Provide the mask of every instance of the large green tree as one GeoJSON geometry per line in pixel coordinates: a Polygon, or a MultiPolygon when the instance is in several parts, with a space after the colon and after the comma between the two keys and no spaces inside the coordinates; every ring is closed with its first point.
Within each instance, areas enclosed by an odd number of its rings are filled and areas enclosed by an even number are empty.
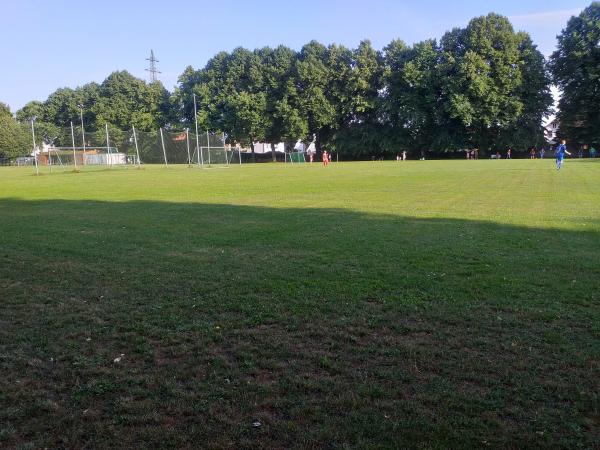
{"type": "Polygon", "coordinates": [[[32,150],[32,144],[26,127],[15,120],[13,117],[9,107],[0,101],[0,159],[8,158],[30,154],[32,150]]]}
{"type": "Polygon", "coordinates": [[[305,118],[309,135],[317,137],[317,145],[321,146],[327,126],[331,127],[335,123],[336,109],[328,92],[330,86],[331,68],[328,64],[328,52],[326,47],[316,41],[311,41],[302,48],[298,55],[293,75],[298,91],[298,110],[305,118]]]}
{"type": "Polygon", "coordinates": [[[31,120],[35,120],[35,129],[36,141],[38,141],[38,145],[44,142],[48,144],[55,143],[63,143],[58,141],[65,140],[64,131],[53,123],[45,121],[45,111],[43,102],[36,101],[32,101],[16,112],[16,117],[17,121],[26,127],[30,126],[31,120]]]}
{"type": "Polygon", "coordinates": [[[444,35],[441,41],[439,73],[443,80],[444,112],[451,118],[457,120],[460,126],[454,136],[454,146],[477,147],[489,150],[493,149],[502,130],[513,126],[523,112],[524,106],[522,100],[518,94],[523,82],[522,65],[519,49],[521,38],[513,29],[507,18],[494,14],[473,19],[466,28],[453,31],[444,35]]]}
{"type": "Polygon", "coordinates": [[[133,125],[141,131],[148,131],[155,130],[159,127],[170,123],[171,117],[169,98],[169,93],[160,82],[147,83],[125,71],[114,72],[106,78],[100,86],[98,98],[91,108],[98,124],[109,123],[122,130],[129,129],[133,125]]]}
{"type": "Polygon", "coordinates": [[[531,145],[543,143],[542,120],[549,110],[552,100],[549,90],[550,82],[543,57],[526,33],[515,33],[509,21],[501,16],[492,14],[472,20],[465,29],[455,29],[445,34],[439,45],[430,39],[408,48],[402,41],[394,41],[385,48],[385,68],[382,115],[387,125],[384,135],[388,141],[387,145],[395,149],[407,149],[419,156],[426,151],[441,153],[476,147],[489,151],[509,145],[524,149],[531,145]]]}
{"type": "Polygon", "coordinates": [[[299,112],[298,105],[298,95],[296,87],[293,81],[294,66],[297,54],[290,48],[282,46],[273,49],[266,47],[256,51],[261,61],[261,73],[264,81],[265,97],[266,130],[265,139],[271,143],[272,157],[275,162],[276,156],[274,149],[275,143],[284,141],[289,148],[296,139],[305,137],[308,128],[305,121],[299,112]]]}
{"type": "Polygon", "coordinates": [[[590,143],[600,144],[600,2],[593,2],[590,6],[583,10],[579,16],[571,18],[566,27],[558,37],[558,48],[552,55],[550,64],[553,77],[562,94],[559,103],[559,134],[569,140],[579,144],[590,143]]]}
{"type": "Polygon", "coordinates": [[[45,102],[30,102],[17,112],[18,121],[28,121],[33,116],[37,117],[37,125],[40,129],[65,128],[72,122],[79,125],[82,111],[85,129],[90,132],[103,130],[106,123],[111,124],[115,129],[128,130],[133,124],[141,131],[155,131],[158,127],[178,123],[178,118],[174,111],[170,102],[170,95],[160,82],[147,83],[125,71],[117,71],[109,75],[101,84],[89,83],[76,89],[61,88],[50,94],[45,102]]]}
{"type": "Polygon", "coordinates": [[[81,111],[80,106],[83,106],[83,118],[86,129],[91,130],[98,128],[96,122],[96,114],[94,107],[98,101],[100,96],[100,86],[96,83],[92,82],[75,89],[67,88],[61,88],[52,93],[43,104],[41,117],[37,118],[42,122],[54,124],[58,127],[68,127],[71,121],[78,122],[81,116],[81,111]]]}
{"type": "Polygon", "coordinates": [[[545,58],[533,43],[528,33],[519,33],[520,42],[519,46],[522,82],[516,94],[523,106],[522,112],[513,125],[503,129],[496,144],[503,147],[514,147],[518,149],[526,149],[532,146],[540,147],[546,144],[542,123],[544,118],[551,110],[553,99],[550,89],[551,81],[545,58]]]}
{"type": "Polygon", "coordinates": [[[344,156],[353,158],[381,152],[384,147],[382,144],[381,97],[380,93],[383,86],[383,79],[384,67],[382,54],[373,48],[370,41],[364,39],[355,50],[349,50],[343,47],[338,48],[329,47],[330,59],[334,61],[328,93],[336,110],[335,121],[328,128],[333,132],[329,144],[331,149],[344,156]]]}
{"type": "Polygon", "coordinates": [[[442,126],[444,116],[441,112],[442,82],[438,72],[439,52],[435,41],[426,41],[416,44],[411,48],[399,40],[395,40],[384,49],[384,61],[385,66],[383,100],[381,111],[387,126],[384,136],[387,141],[385,145],[390,149],[397,152],[407,150],[414,153],[424,149],[431,150],[447,147],[448,142],[447,133],[454,127],[442,126]]]}
{"type": "Polygon", "coordinates": [[[253,142],[259,140],[264,140],[269,129],[272,118],[267,112],[267,102],[268,92],[263,71],[261,55],[259,51],[253,52],[243,48],[236,48],[230,53],[222,52],[210,59],[204,68],[196,72],[189,67],[179,80],[179,87],[174,96],[180,105],[179,109],[185,114],[184,121],[188,126],[193,127],[193,93],[197,97],[197,117],[199,128],[216,132],[226,132],[229,140],[249,145],[254,149],[253,142]]]}
{"type": "Polygon", "coordinates": [[[16,119],[20,122],[29,122],[33,118],[42,118],[44,111],[44,106],[43,102],[37,101],[29,101],[23,108],[19,109],[16,113],[16,119]]]}

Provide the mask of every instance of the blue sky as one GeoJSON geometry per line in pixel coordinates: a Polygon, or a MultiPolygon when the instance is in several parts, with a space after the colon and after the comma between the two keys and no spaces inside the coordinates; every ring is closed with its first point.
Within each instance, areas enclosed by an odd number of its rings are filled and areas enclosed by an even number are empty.
{"type": "Polygon", "coordinates": [[[510,17],[516,29],[529,31],[542,53],[549,54],[553,50],[556,36],[565,25],[569,17],[589,5],[590,1],[568,0],[506,0],[500,1],[448,0],[320,0],[289,1],[259,0],[219,0],[187,2],[108,0],[103,1],[27,0],[0,0],[1,59],[0,80],[0,101],[9,104],[13,112],[31,100],[45,100],[50,93],[60,87],[75,87],[91,81],[101,82],[112,71],[125,69],[137,76],[147,79],[147,58],[152,48],[159,60],[160,79],[170,91],[186,66],[202,67],[216,52],[242,46],[251,48],[284,44],[296,49],[312,39],[354,47],[363,39],[370,39],[376,48],[381,49],[393,39],[399,38],[410,44],[429,38],[438,38],[453,27],[464,26],[471,18],[493,11],[510,17]]]}

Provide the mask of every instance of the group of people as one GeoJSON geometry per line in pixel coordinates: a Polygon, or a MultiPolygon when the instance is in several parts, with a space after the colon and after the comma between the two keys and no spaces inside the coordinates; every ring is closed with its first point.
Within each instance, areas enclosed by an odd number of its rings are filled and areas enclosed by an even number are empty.
{"type": "MultiPolygon", "coordinates": [[[[557,170],[561,169],[565,155],[573,155],[567,151],[566,141],[562,140],[560,144],[556,148],[555,153],[557,170]]],[[[538,149],[534,146],[529,148],[530,159],[544,159],[546,152],[545,148],[538,149]]],[[[597,153],[596,148],[583,145],[578,152],[578,157],[583,159],[585,151],[588,151],[590,158],[595,158],[597,153]]],[[[474,160],[478,159],[478,149],[473,149],[471,150],[466,150],[466,158],[470,160],[474,160]]],[[[327,150],[323,150],[322,155],[322,162],[324,166],[328,166],[331,159],[331,155],[327,150]]],[[[406,161],[407,157],[407,152],[403,150],[402,153],[396,155],[396,161],[406,161]]],[[[512,159],[512,148],[509,147],[506,152],[505,159],[512,159]]],[[[491,157],[497,159],[501,159],[501,155],[499,151],[491,157]]],[[[314,152],[309,153],[310,162],[314,162],[314,152]]]]}
{"type": "MultiPolygon", "coordinates": [[[[560,170],[565,155],[572,155],[567,149],[565,140],[562,140],[555,150],[555,154],[557,165],[557,169],[560,170]]],[[[597,152],[593,146],[583,145],[578,151],[578,158],[585,158],[585,152],[588,152],[589,158],[596,158],[597,152]]],[[[547,151],[543,148],[537,149],[534,145],[528,149],[530,159],[544,159],[547,151]]],[[[512,159],[512,149],[509,147],[506,152],[505,157],[507,159],[512,159]]],[[[500,153],[498,150],[492,158],[498,159],[502,158],[500,153]]],[[[467,156],[468,160],[469,156],[467,156]]]]}
{"type": "Polygon", "coordinates": [[[585,152],[587,151],[590,159],[591,157],[593,160],[596,156],[597,151],[596,150],[593,146],[589,147],[588,145],[584,145],[579,149],[578,153],[578,157],[580,158],[584,158],[585,156],[585,152]]]}
{"type": "MultiPolygon", "coordinates": [[[[331,155],[327,150],[323,150],[322,155],[322,162],[324,166],[328,166],[331,160],[331,155]]],[[[315,152],[309,152],[309,162],[312,163],[314,162],[315,152]]]]}
{"type": "MultiPolygon", "coordinates": [[[[566,155],[570,156],[572,155],[567,149],[566,140],[561,140],[560,144],[556,148],[555,153],[556,167],[557,171],[561,169],[563,161],[566,155]]],[[[583,159],[584,155],[584,151],[589,149],[587,145],[583,145],[578,152],[578,157],[583,159]]],[[[589,150],[589,158],[596,158],[596,149],[592,146],[589,150]]],[[[531,148],[530,151],[531,158],[535,160],[535,148],[531,148]]],[[[544,151],[543,148],[540,152],[540,158],[543,159],[544,151]]]]}
{"type": "Polygon", "coordinates": [[[477,149],[468,149],[464,152],[466,152],[466,159],[471,160],[477,160],[478,158],[478,151],[480,151],[476,148],[477,149]]]}
{"type": "Polygon", "coordinates": [[[530,147],[529,151],[530,159],[534,159],[538,158],[540,159],[544,159],[545,153],[545,149],[543,148],[540,149],[539,152],[537,151],[536,147],[530,147]]]}
{"type": "Polygon", "coordinates": [[[401,154],[397,154],[396,159],[396,161],[406,161],[407,157],[407,152],[403,150],[401,154]]]}

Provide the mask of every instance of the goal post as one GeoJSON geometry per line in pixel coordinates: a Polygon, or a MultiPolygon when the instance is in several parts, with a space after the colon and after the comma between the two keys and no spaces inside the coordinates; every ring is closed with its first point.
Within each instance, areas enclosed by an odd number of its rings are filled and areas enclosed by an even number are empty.
{"type": "Polygon", "coordinates": [[[108,166],[113,165],[117,165],[136,164],[136,158],[132,155],[127,155],[119,151],[118,147],[91,147],[72,146],[68,147],[50,147],[47,151],[40,153],[46,158],[42,158],[43,164],[53,166],[69,166],[104,165],[108,166]]]}
{"type": "Polygon", "coordinates": [[[191,159],[197,164],[197,160],[203,161],[203,166],[223,166],[228,167],[233,164],[241,164],[241,151],[240,147],[222,146],[211,146],[210,147],[206,146],[201,146],[199,152],[195,149],[191,159]]]}
{"type": "Polygon", "coordinates": [[[295,163],[306,163],[305,152],[286,152],[285,155],[285,162],[294,164],[295,163]]]}

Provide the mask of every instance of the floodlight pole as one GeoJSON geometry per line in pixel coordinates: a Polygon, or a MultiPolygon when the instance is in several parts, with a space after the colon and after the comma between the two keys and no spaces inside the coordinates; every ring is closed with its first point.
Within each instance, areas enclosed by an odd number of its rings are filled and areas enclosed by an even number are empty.
{"type": "Polygon", "coordinates": [[[82,132],[82,140],[83,150],[82,161],[82,165],[85,165],[86,152],[85,135],[83,117],[83,105],[77,105],[80,109],[81,126],[82,132]]]}
{"type": "Polygon", "coordinates": [[[209,132],[207,129],[206,133],[207,139],[207,144],[208,158],[208,162],[209,168],[211,164],[210,155],[210,139],[209,132]]]}
{"type": "Polygon", "coordinates": [[[226,161],[227,168],[229,165],[229,161],[227,155],[227,150],[225,137],[225,133],[223,131],[222,133],[222,137],[224,150],[226,161]]]}
{"type": "Polygon", "coordinates": [[[189,133],[189,128],[186,128],[186,144],[188,159],[188,168],[191,167],[191,159],[190,152],[189,133]]]}
{"type": "Polygon", "coordinates": [[[193,95],[194,107],[195,126],[196,134],[196,143],[198,154],[198,164],[202,166],[203,168],[204,163],[203,158],[201,154],[201,149],[199,145],[199,134],[198,130],[197,113],[196,94],[195,96],[195,92],[193,95]]]}
{"type": "Polygon", "coordinates": [[[108,123],[105,123],[106,136],[107,148],[107,156],[109,167],[112,167],[112,160],[110,148],[109,134],[108,129],[108,123]]]}
{"type": "Polygon", "coordinates": [[[37,154],[36,150],[35,133],[34,126],[34,122],[35,118],[33,117],[32,116],[31,123],[32,132],[33,146],[33,151],[34,161],[36,169],[36,175],[39,175],[39,170],[37,154]]]}
{"type": "Polygon", "coordinates": [[[160,129],[161,142],[163,151],[165,166],[165,167],[169,167],[168,166],[165,147],[164,143],[164,139],[162,127],[160,129]]]}
{"type": "Polygon", "coordinates": [[[76,152],[75,145],[74,128],[72,120],[70,123],[72,138],[73,155],[74,159],[74,163],[75,171],[77,171],[77,169],[76,152]]]}
{"type": "Polygon", "coordinates": [[[52,164],[51,155],[50,146],[48,146],[48,164],[50,172],[51,174],[52,172],[52,164]]]}
{"type": "Polygon", "coordinates": [[[136,150],[137,158],[137,165],[139,169],[140,167],[140,158],[138,145],[137,138],[136,134],[135,127],[132,125],[134,141],[136,150]]]}

